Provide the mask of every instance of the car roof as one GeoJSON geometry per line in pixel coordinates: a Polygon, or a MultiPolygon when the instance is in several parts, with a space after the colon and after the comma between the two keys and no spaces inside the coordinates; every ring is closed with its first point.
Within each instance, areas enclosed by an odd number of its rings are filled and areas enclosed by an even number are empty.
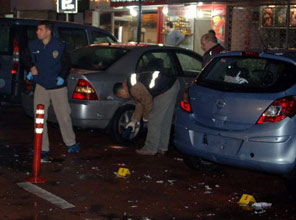
{"type": "Polygon", "coordinates": [[[269,58],[292,62],[296,64],[296,51],[294,50],[281,50],[275,49],[277,50],[257,50],[231,51],[226,51],[219,54],[216,54],[215,57],[232,56],[247,56],[252,57],[269,58]]]}
{"type": "Polygon", "coordinates": [[[116,48],[133,49],[137,49],[144,48],[149,50],[150,49],[174,49],[188,51],[194,53],[195,53],[194,51],[187,49],[179,47],[170,46],[161,44],[145,43],[128,42],[122,43],[124,42],[115,42],[111,43],[106,43],[92,44],[87,47],[103,47],[116,48]]]}

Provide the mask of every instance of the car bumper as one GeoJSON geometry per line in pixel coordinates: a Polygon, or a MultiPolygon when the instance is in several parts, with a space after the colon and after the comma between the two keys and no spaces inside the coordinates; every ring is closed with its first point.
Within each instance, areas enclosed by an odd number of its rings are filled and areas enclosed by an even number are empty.
{"type": "Polygon", "coordinates": [[[108,126],[112,119],[121,102],[113,100],[104,101],[100,101],[84,103],[74,101],[70,101],[71,111],[71,116],[73,125],[76,126],[84,128],[97,128],[104,129],[108,126]]]}
{"type": "Polygon", "coordinates": [[[185,154],[200,157],[215,162],[232,166],[248,168],[272,173],[285,174],[290,172],[295,167],[296,145],[295,135],[285,131],[295,130],[294,123],[291,119],[284,120],[274,125],[274,129],[269,125],[270,132],[271,134],[278,133],[278,136],[268,135],[268,129],[267,129],[261,133],[258,132],[258,127],[242,131],[229,131],[212,129],[198,124],[191,118],[190,114],[178,110],[176,126],[175,127],[175,144],[178,150],[185,154]]]}
{"type": "MultiPolygon", "coordinates": [[[[86,128],[96,128],[103,129],[107,128],[119,106],[123,103],[116,100],[105,100],[95,101],[91,102],[91,101],[85,102],[87,101],[82,101],[70,100],[69,102],[71,109],[71,114],[72,124],[77,127],[86,128]]],[[[34,117],[33,104],[33,94],[24,94],[22,97],[22,105],[24,110],[27,115],[34,117]]],[[[48,112],[48,121],[53,122],[57,122],[52,106],[50,106],[48,112]]]]}

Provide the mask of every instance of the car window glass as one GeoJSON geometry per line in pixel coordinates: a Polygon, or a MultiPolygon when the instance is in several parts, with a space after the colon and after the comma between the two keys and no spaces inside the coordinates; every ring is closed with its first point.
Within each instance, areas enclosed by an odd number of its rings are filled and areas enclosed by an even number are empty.
{"type": "Polygon", "coordinates": [[[241,92],[245,91],[252,92],[277,92],[285,90],[294,85],[296,81],[296,77],[294,73],[296,70],[295,66],[289,63],[277,60],[260,58],[258,57],[224,57],[220,58],[216,58],[214,62],[208,66],[196,82],[203,84],[206,84],[211,87],[224,90],[236,91],[241,92]]]}
{"type": "Polygon", "coordinates": [[[9,27],[5,27],[1,26],[0,31],[0,53],[2,54],[9,53],[10,49],[10,35],[11,29],[9,27]]]}
{"type": "Polygon", "coordinates": [[[184,76],[194,77],[198,75],[201,71],[202,67],[202,61],[197,59],[198,58],[183,53],[177,52],[176,54],[179,60],[184,76]]]}
{"type": "Polygon", "coordinates": [[[36,39],[37,36],[36,33],[37,26],[26,26],[26,33],[28,42],[34,39],[36,39]]]}
{"type": "Polygon", "coordinates": [[[141,57],[136,69],[137,72],[156,71],[161,71],[167,74],[171,74],[176,75],[176,71],[175,71],[171,56],[170,55],[168,52],[154,52],[150,51],[152,52],[147,52],[141,57]]]}
{"type": "Polygon", "coordinates": [[[94,47],[85,47],[87,48],[82,48],[74,51],[72,52],[71,57],[72,63],[74,67],[78,68],[94,70],[104,70],[106,69],[118,60],[125,54],[129,51],[126,49],[120,48],[116,48],[94,47]]]}
{"type": "Polygon", "coordinates": [[[83,46],[88,45],[88,42],[86,32],[84,29],[80,29],[70,28],[59,27],[58,30],[59,35],[62,40],[66,41],[67,44],[70,51],[76,49],[83,47],[83,46]]]}
{"type": "Polygon", "coordinates": [[[111,43],[115,41],[108,36],[106,34],[95,31],[91,31],[91,43],[94,44],[104,43],[108,42],[106,43],[111,43]]]}

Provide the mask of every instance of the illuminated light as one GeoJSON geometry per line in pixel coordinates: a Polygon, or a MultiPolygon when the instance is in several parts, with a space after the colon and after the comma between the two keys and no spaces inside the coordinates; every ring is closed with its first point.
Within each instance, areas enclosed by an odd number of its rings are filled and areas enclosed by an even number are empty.
{"type": "Polygon", "coordinates": [[[259,53],[257,52],[249,51],[246,51],[242,52],[242,55],[245,56],[249,56],[258,57],[259,55],[259,53]]]}
{"type": "Polygon", "coordinates": [[[296,102],[294,97],[292,96],[287,96],[289,97],[284,97],[276,100],[266,109],[257,122],[257,124],[271,123],[278,122],[288,117],[293,118],[296,113],[296,102]]]}
{"type": "Polygon", "coordinates": [[[80,79],[77,84],[74,92],[72,96],[73,99],[86,100],[98,100],[98,97],[95,91],[90,83],[86,80],[80,79]]]}
{"type": "Polygon", "coordinates": [[[181,108],[187,112],[191,112],[191,105],[190,104],[185,102],[185,101],[182,100],[181,103],[181,108]]]}
{"type": "Polygon", "coordinates": [[[131,81],[131,85],[134,86],[137,82],[137,80],[136,75],[137,77],[136,73],[131,74],[131,78],[130,76],[131,81]]]}
{"type": "Polygon", "coordinates": [[[199,18],[205,17],[204,16],[204,12],[202,10],[198,10],[197,15],[199,18]]]}
{"type": "Polygon", "coordinates": [[[138,13],[135,9],[135,6],[128,6],[127,8],[129,9],[130,13],[133,17],[135,17],[139,14],[138,13]]]}
{"type": "Polygon", "coordinates": [[[149,87],[150,89],[154,87],[155,85],[155,81],[158,77],[160,72],[158,71],[154,71],[153,76],[152,74],[152,79],[149,85],[149,87]]]}
{"type": "Polygon", "coordinates": [[[36,114],[44,114],[46,112],[42,109],[37,109],[36,112],[36,114]]]}
{"type": "Polygon", "coordinates": [[[164,15],[167,15],[168,13],[168,7],[164,7],[162,11],[164,15]]]}
{"type": "Polygon", "coordinates": [[[181,100],[180,105],[181,109],[182,109],[187,112],[190,113],[192,113],[190,100],[189,93],[189,88],[190,87],[186,88],[183,95],[183,99],[181,100]]]}
{"type": "Polygon", "coordinates": [[[205,3],[202,2],[198,2],[197,6],[201,6],[205,3]]]}
{"type": "Polygon", "coordinates": [[[36,134],[42,134],[43,132],[43,128],[36,128],[35,131],[36,134]]]}
{"type": "Polygon", "coordinates": [[[195,5],[192,5],[188,6],[188,8],[186,14],[186,18],[191,19],[191,18],[195,18],[196,16],[196,6],[195,5]]]}
{"type": "Polygon", "coordinates": [[[40,118],[36,118],[35,123],[38,124],[44,124],[44,119],[40,118]]]}

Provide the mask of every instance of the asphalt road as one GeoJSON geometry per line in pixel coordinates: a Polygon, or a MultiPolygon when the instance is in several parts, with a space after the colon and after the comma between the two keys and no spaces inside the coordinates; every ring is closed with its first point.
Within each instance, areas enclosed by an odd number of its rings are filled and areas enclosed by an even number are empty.
{"type": "MultiPolygon", "coordinates": [[[[0,110],[0,220],[52,220],[67,219],[100,220],[132,220],[149,219],[164,220],[168,219],[183,220],[195,219],[206,220],[252,220],[271,219],[284,220],[296,218],[296,203],[286,190],[283,178],[276,176],[250,171],[221,166],[212,171],[202,170],[198,171],[192,170],[185,165],[181,156],[170,145],[170,153],[166,156],[140,156],[135,153],[135,149],[142,146],[144,142],[144,137],[140,138],[134,143],[121,146],[115,143],[108,135],[96,130],[88,130],[74,129],[81,146],[81,153],[72,155],[67,153],[60,134],[59,129],[56,125],[49,125],[49,130],[51,153],[53,159],[51,163],[42,164],[40,176],[48,178],[46,183],[36,184],[40,188],[74,206],[75,207],[62,209],[59,205],[40,197],[33,194],[20,187],[31,174],[32,168],[32,159],[27,155],[33,148],[34,141],[33,126],[33,120],[25,115],[20,107],[12,107],[2,106],[0,110]],[[265,202],[272,203],[272,207],[261,213],[241,209],[238,202],[243,194],[253,195],[257,202],[265,202]],[[118,168],[128,168],[131,174],[124,178],[117,177],[118,168]]],[[[46,193],[45,197],[52,198],[46,193]]]]}

